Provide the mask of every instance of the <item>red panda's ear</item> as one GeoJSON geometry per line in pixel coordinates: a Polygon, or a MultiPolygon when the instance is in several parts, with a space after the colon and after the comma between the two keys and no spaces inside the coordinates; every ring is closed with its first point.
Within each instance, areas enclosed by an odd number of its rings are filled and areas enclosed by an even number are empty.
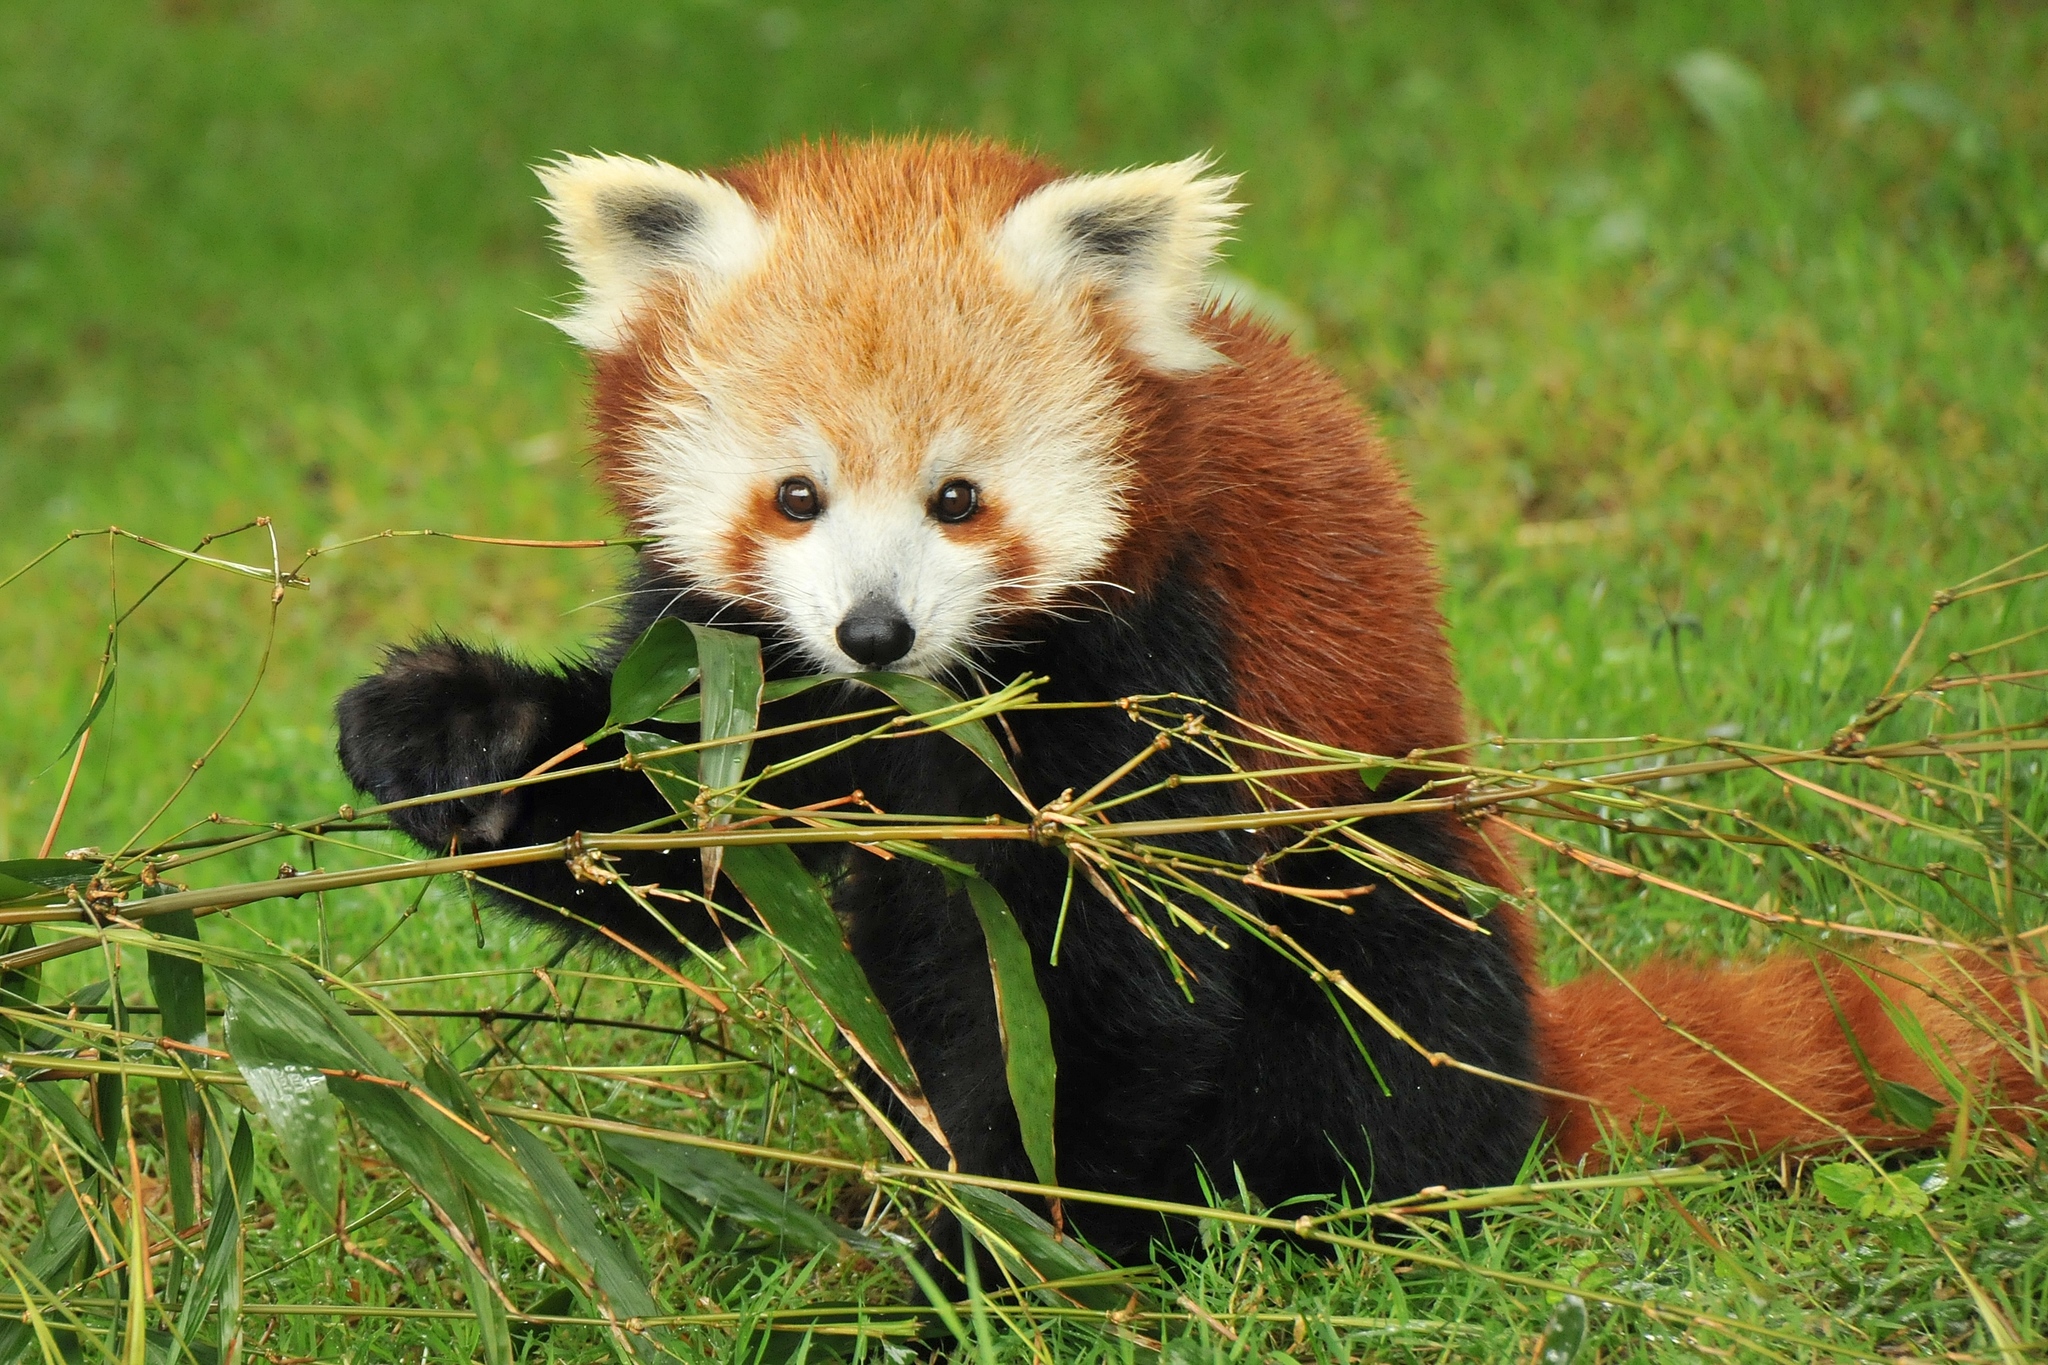
{"type": "Polygon", "coordinates": [[[1190,326],[1205,294],[1205,274],[1239,206],[1228,197],[1237,177],[1205,175],[1211,159],[1202,155],[1184,161],[1109,174],[1072,177],[1049,184],[1027,196],[1000,223],[993,234],[996,254],[1027,287],[1069,297],[1081,290],[1100,290],[1127,323],[1129,346],[1154,369],[1165,374],[1192,374],[1219,364],[1222,358],[1195,335],[1190,326]]]}
{"type": "Polygon", "coordinates": [[[613,350],[624,344],[626,323],[653,284],[681,280],[693,293],[719,291],[757,265],[766,250],[771,228],[731,186],[710,176],[687,172],[661,162],[614,156],[566,156],[536,169],[548,193],[544,203],[555,218],[557,241],[584,286],[575,308],[556,324],[587,349],[613,350]]]}

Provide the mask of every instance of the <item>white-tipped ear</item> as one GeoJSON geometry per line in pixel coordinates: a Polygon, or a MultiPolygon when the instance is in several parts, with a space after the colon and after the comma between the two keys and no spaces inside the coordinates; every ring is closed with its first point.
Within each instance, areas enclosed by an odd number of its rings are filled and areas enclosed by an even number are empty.
{"type": "Polygon", "coordinates": [[[615,156],[567,156],[536,169],[549,195],[544,202],[556,221],[558,242],[584,289],[573,311],[556,323],[581,345],[594,350],[614,350],[624,343],[626,322],[653,283],[676,278],[714,291],[734,281],[758,263],[767,248],[771,229],[738,192],[724,182],[658,162],[615,156]]]}
{"type": "Polygon", "coordinates": [[[1024,198],[995,230],[995,252],[1030,287],[1062,294],[1090,287],[1101,291],[1129,326],[1129,345],[1157,371],[1168,374],[1191,374],[1211,367],[1223,359],[1192,332],[1191,323],[1204,298],[1204,276],[1239,206],[1228,197],[1237,177],[1204,175],[1211,158],[1198,156],[1179,162],[1109,174],[1073,177],[1047,185],[1024,198]]]}

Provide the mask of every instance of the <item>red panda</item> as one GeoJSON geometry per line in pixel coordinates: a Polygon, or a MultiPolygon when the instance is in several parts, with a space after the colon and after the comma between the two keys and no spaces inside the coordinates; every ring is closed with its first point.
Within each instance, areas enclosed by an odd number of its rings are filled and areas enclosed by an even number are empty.
{"type": "MultiPolygon", "coordinates": [[[[1052,700],[1170,692],[1207,699],[1257,725],[1372,754],[1458,748],[1464,709],[1438,608],[1440,587],[1421,522],[1369,419],[1330,375],[1253,321],[1205,302],[1205,275],[1235,212],[1231,182],[1198,159],[1111,174],[1068,176],[1037,158],[977,140],[803,144],[712,175],[619,157],[567,157],[541,169],[561,245],[583,288],[560,326],[592,356],[597,460],[622,513],[650,542],[616,636],[584,662],[544,669],[441,638],[400,649],[338,702],[341,762],[356,785],[382,802],[505,779],[598,728],[622,647],[662,614],[756,632],[782,674],[881,667],[958,680],[979,672],[1045,674],[1052,700]]],[[[1675,1034],[1619,983],[1538,986],[1525,923],[1503,908],[1473,932],[1391,885],[1349,905],[1350,914],[1247,887],[1247,904],[1348,977],[1420,1042],[1507,1080],[1436,1065],[1338,1004],[1296,964],[1256,943],[1168,929],[1193,978],[1191,1004],[1155,949],[1086,884],[1075,884],[1058,966],[1049,951],[1069,881],[1057,849],[981,845],[960,851],[1008,898],[1033,946],[1060,1066],[1056,1123],[1063,1184],[1164,1199],[1199,1199],[1202,1179],[1241,1180],[1263,1200],[1494,1184],[1514,1178],[1547,1125],[1564,1163],[1592,1156],[1604,1125],[1733,1138],[1756,1150],[1829,1136],[1828,1122],[1883,1136],[1843,1016],[1883,1076],[1938,1090],[1857,972],[1786,960],[1732,976],[1653,967],[1635,983],[1674,1017],[1819,1111],[1821,1122],[1675,1034]]],[[[1002,1074],[989,977],[974,916],[930,868],[851,857],[834,882],[850,943],[895,1022],[963,1169],[1030,1178],[1002,1074]]],[[[665,808],[640,776],[612,773],[394,814],[427,846],[533,843],[655,819],[665,808]]],[[[937,740],[862,748],[780,779],[763,794],[790,806],[860,790],[890,811],[980,815],[1005,808],[1001,789],[956,746],[937,740]]],[[[1129,757],[1134,727],[1114,709],[1024,712],[1014,718],[1017,770],[1037,801],[1129,757]]],[[[674,957],[677,941],[623,895],[537,864],[508,874],[504,906],[547,923],[598,925],[674,957]]],[[[2014,995],[1945,968],[1907,964],[1929,994],[1898,988],[1971,1079],[2029,1089],[1943,1000],[1962,993],[2021,1033],[2014,995]]],[[[1435,813],[1385,821],[1375,836],[1425,861],[1511,892],[1518,873],[1471,825],[1435,813]]],[[[1068,1210],[1107,1254],[1126,1258],[1186,1231],[1122,1209],[1068,1210]]],[[[1238,785],[1187,783],[1133,802],[1131,816],[1192,816],[1243,809],[1238,785]]],[[[1360,881],[1356,865],[1322,853],[1283,864],[1296,885],[1336,888],[1360,881]]],[[[630,878],[691,885],[694,854],[628,859],[630,878]]],[[[1355,774],[1286,779],[1317,804],[1363,798],[1355,774]]],[[[1216,833],[1184,844],[1235,862],[1258,856],[1258,836],[1216,833]]],[[[1210,761],[1180,745],[1160,763],[1192,775],[1210,761]]],[[[716,941],[702,914],[674,929],[716,941]]]]}

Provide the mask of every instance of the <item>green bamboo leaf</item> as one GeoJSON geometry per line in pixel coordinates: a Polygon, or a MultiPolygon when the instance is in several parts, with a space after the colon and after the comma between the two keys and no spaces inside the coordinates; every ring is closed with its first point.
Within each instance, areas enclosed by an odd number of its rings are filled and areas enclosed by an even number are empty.
{"type": "Polygon", "coordinates": [[[1056,1069],[1047,1012],[1037,984],[1030,946],[1008,905],[992,885],[978,875],[963,880],[986,941],[997,1006],[1007,1080],[1027,1154],[1039,1183],[1055,1185],[1054,1121],[1056,1069]]]}
{"type": "Polygon", "coordinates": [[[110,663],[90,703],[88,711],[58,754],[59,759],[68,754],[94,722],[113,693],[118,663],[110,663]]]}
{"type": "Polygon", "coordinates": [[[87,884],[101,869],[101,863],[79,859],[36,858],[0,862],[0,904],[23,900],[48,898],[52,892],[61,892],[70,886],[87,884]]]}
{"type": "Polygon", "coordinates": [[[1112,1268],[1073,1236],[1060,1236],[1049,1223],[1001,1191],[970,1185],[957,1185],[949,1193],[966,1215],[969,1227],[1019,1284],[1094,1278],[1092,1283],[1064,1286],[1052,1292],[1084,1306],[1105,1310],[1120,1308],[1129,1301],[1130,1291],[1112,1268]]]}
{"type": "MultiPolygon", "coordinates": [[[[87,1221],[68,1191],[57,1192],[45,1221],[20,1262],[12,1264],[0,1257],[0,1283],[32,1300],[47,1300],[71,1285],[73,1268],[87,1244],[89,1233],[87,1221]]],[[[0,1365],[11,1365],[35,1339],[34,1325],[12,1315],[0,1319],[0,1365]]]]}
{"type": "Polygon", "coordinates": [[[550,1250],[565,1250],[537,1193],[485,1126],[422,1098],[428,1091],[380,1044],[295,965],[282,963],[270,968],[218,968],[216,973],[228,995],[228,1048],[246,1077],[251,1067],[347,1073],[324,1077],[322,1085],[368,1128],[391,1157],[448,1217],[460,1218],[462,1190],[473,1190],[486,1204],[550,1250]]]}
{"type": "Polygon", "coordinates": [[[820,1215],[757,1175],[728,1154],[707,1149],[607,1133],[601,1141],[607,1163],[657,1194],[668,1208],[674,1195],[683,1198],[685,1220],[701,1230],[720,1215],[777,1237],[789,1251],[805,1254],[836,1251],[845,1246],[868,1246],[866,1238],[820,1215]]]}
{"type": "Polygon", "coordinates": [[[227,1160],[218,1173],[211,1205],[207,1237],[199,1269],[187,1289],[177,1319],[177,1337],[191,1343],[215,1298],[221,1300],[221,1350],[225,1355],[239,1301],[243,1209],[252,1190],[253,1135],[246,1115],[239,1115],[227,1160]]]}
{"type": "Polygon", "coordinates": [[[31,1082],[23,1086],[22,1093],[60,1127],[71,1140],[79,1157],[92,1165],[103,1175],[118,1178],[107,1158],[105,1144],[91,1120],[58,1082],[31,1082]]]}
{"type": "MultiPolygon", "coordinates": [[[[558,1266],[600,1312],[642,1302],[647,1290],[636,1269],[621,1266],[614,1253],[588,1250],[584,1215],[595,1229],[594,1215],[562,1201],[563,1188],[580,1200],[549,1156],[543,1164],[520,1138],[489,1118],[443,1054],[417,1038],[410,1041],[426,1060],[425,1079],[419,1081],[298,967],[280,960],[261,965],[215,969],[229,998],[228,1047],[246,1073],[249,1064],[321,1069],[329,1089],[440,1213],[443,1231],[467,1238],[476,1258],[464,1257],[487,1354],[509,1353],[509,1329],[494,1281],[477,1269],[475,1258],[489,1265],[487,1207],[558,1266]],[[560,1214],[565,1207],[572,1224],[565,1229],[560,1214]]],[[[644,1315],[644,1304],[624,1314],[644,1315]]]]}
{"type": "Polygon", "coordinates": [[[246,1077],[250,1068],[283,1066],[318,1075],[324,1071],[355,1072],[399,1085],[323,1077],[329,1093],[344,1101],[385,1148],[388,1155],[445,1215],[460,1217],[462,1185],[443,1138],[445,1132],[461,1132],[458,1126],[407,1088],[412,1079],[388,1052],[295,967],[282,963],[278,968],[224,967],[215,970],[227,997],[227,1047],[246,1077]]]}
{"type": "Polygon", "coordinates": [[[287,1163],[309,1195],[315,1208],[331,1223],[339,1213],[339,1103],[319,1070],[286,1062],[256,1060],[261,1048],[251,1044],[247,1028],[238,1030],[232,1017],[228,1029],[229,1048],[236,1060],[242,1076],[277,1137],[287,1163]]]}
{"type": "Polygon", "coordinates": [[[648,754],[675,748],[677,741],[666,736],[630,728],[620,732],[629,752],[639,761],[639,766],[674,809],[681,813],[690,813],[702,786],[698,778],[700,752],[693,750],[663,754],[657,758],[643,758],[648,754]]]}
{"type": "MultiPolygon", "coordinates": [[[[759,639],[755,637],[705,626],[691,625],[702,669],[700,737],[705,744],[750,733],[758,727],[758,716],[764,690],[759,639]]],[[[738,742],[700,751],[700,771],[704,786],[714,789],[732,786],[742,778],[751,742],[738,742]]]]}
{"type": "MultiPolygon", "coordinates": [[[[586,1196],[573,1184],[550,1149],[535,1134],[516,1122],[497,1125],[497,1130],[506,1140],[516,1161],[549,1206],[568,1241],[591,1268],[592,1277],[611,1318],[620,1321],[657,1316],[662,1310],[650,1293],[640,1269],[603,1230],[586,1196]]],[[[629,1335],[637,1353],[668,1354],[663,1348],[673,1339],[667,1332],[645,1331],[629,1335]]]]}
{"type": "MultiPolygon", "coordinates": [[[[160,1080],[157,1084],[163,1121],[164,1145],[175,1224],[181,1229],[197,1224],[198,1153],[194,1152],[194,1134],[203,1139],[204,1128],[188,1121],[200,1111],[196,1085],[183,1080],[160,1080]]],[[[199,961],[186,955],[150,951],[145,958],[153,996],[160,1010],[159,1025],[164,1037],[204,1047],[207,1041],[203,970],[199,961]]],[[[198,942],[198,929],[191,911],[176,911],[149,919],[150,928],[157,934],[198,942]]],[[[204,1065],[202,1056],[187,1056],[189,1064],[204,1065]]]]}
{"type": "MultiPolygon", "coordinates": [[[[40,966],[0,971],[0,1009],[33,1009],[39,995],[40,966]]],[[[0,956],[33,948],[35,941],[33,925],[21,924],[0,931],[0,956]]],[[[23,1028],[12,1018],[0,1013],[0,1051],[30,1050],[23,1028]]],[[[12,1102],[13,1092],[18,1083],[10,1077],[0,1076],[0,1121],[4,1121],[12,1102]]]]}
{"type": "MultiPolygon", "coordinates": [[[[850,675],[850,679],[882,692],[912,715],[922,714],[964,706],[964,700],[940,685],[915,676],[883,671],[871,671],[850,675]]],[[[1020,800],[1025,799],[1021,783],[986,723],[977,719],[950,724],[942,731],[968,749],[1020,800]]]]}
{"type": "MultiPolygon", "coordinates": [[[[0,1006],[17,1009],[33,1008],[39,995],[40,965],[0,970],[0,1006]]],[[[0,931],[0,957],[35,947],[34,926],[30,924],[18,924],[0,931]]],[[[19,1037],[19,1030],[12,1020],[0,1016],[0,1038],[19,1037]]]]}
{"type": "Polygon", "coordinates": [[[756,912],[768,933],[784,950],[799,978],[819,1001],[848,1042],[942,1146],[946,1141],[899,1039],[864,972],[847,945],[840,922],[821,889],[788,846],[735,845],[726,850],[726,873],[756,912]]]}
{"type": "MultiPolygon", "coordinates": [[[[846,681],[846,675],[827,674],[769,681],[764,684],[761,700],[764,705],[787,699],[828,683],[846,681]]],[[[697,694],[681,698],[654,715],[649,719],[667,723],[698,723],[701,718],[702,697],[697,694]]]]}
{"type": "MultiPolygon", "coordinates": [[[[763,689],[763,675],[759,640],[750,636],[692,624],[702,668],[700,739],[708,743],[750,733],[757,728],[763,689]]],[[[698,771],[704,787],[714,790],[735,786],[742,779],[752,741],[740,741],[699,751],[698,771]]],[[[700,849],[703,891],[707,898],[713,895],[726,850],[721,845],[700,849]]],[[[728,817],[723,812],[709,815],[707,828],[725,824],[728,817]]]]}
{"type": "Polygon", "coordinates": [[[649,719],[696,681],[698,674],[698,644],[691,628],[672,618],[661,618],[648,628],[623,657],[612,675],[609,713],[603,727],[591,739],[649,719]]]}
{"type": "MultiPolygon", "coordinates": [[[[154,999],[160,1010],[161,1035],[182,1042],[204,1047],[207,1039],[203,970],[200,961],[189,955],[164,952],[147,952],[147,970],[154,999]]],[[[184,910],[152,916],[146,922],[151,932],[198,943],[199,933],[192,911],[184,910]]]]}

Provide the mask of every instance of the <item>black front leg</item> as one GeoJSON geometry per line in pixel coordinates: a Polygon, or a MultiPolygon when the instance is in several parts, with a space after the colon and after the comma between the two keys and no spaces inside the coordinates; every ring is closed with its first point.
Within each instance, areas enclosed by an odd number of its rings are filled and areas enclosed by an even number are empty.
{"type": "MultiPolygon", "coordinates": [[[[381,671],[350,688],[337,702],[341,766],[357,788],[382,803],[512,780],[592,733],[603,724],[609,705],[609,673],[582,665],[558,671],[533,667],[496,652],[441,637],[390,650],[381,671]]],[[[394,824],[433,853],[476,852],[558,841],[576,832],[611,832],[662,818],[670,809],[643,775],[610,771],[549,781],[501,793],[420,804],[390,812],[394,824]]],[[[498,906],[564,932],[605,937],[599,925],[669,960],[684,955],[677,931],[707,945],[720,943],[720,927],[697,905],[658,900],[665,926],[622,891],[575,877],[565,861],[549,860],[494,869],[481,875],[509,890],[491,895],[498,906]]],[[[695,890],[701,885],[696,853],[680,850],[622,859],[618,869],[630,879],[695,890]]],[[[623,748],[615,738],[570,761],[571,766],[618,757],[623,748]]]]}

